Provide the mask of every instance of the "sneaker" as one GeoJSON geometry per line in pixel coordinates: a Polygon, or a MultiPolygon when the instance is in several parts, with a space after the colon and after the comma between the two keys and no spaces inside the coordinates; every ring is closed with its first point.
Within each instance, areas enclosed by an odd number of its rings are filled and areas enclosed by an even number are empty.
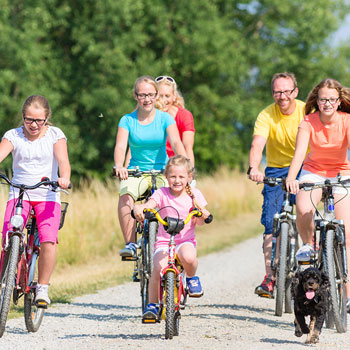
{"type": "Polygon", "coordinates": [[[198,276],[195,276],[191,278],[186,278],[186,282],[188,287],[189,295],[191,297],[201,297],[203,294],[203,290],[201,286],[200,280],[198,276]]]}
{"type": "Polygon", "coordinates": [[[308,243],[299,248],[296,254],[296,260],[303,262],[309,261],[311,258],[315,253],[313,248],[311,244],[308,243]]]}
{"type": "Polygon", "coordinates": [[[347,313],[350,313],[350,298],[347,298],[346,305],[347,313]]]}
{"type": "Polygon", "coordinates": [[[50,300],[48,296],[48,285],[37,284],[35,301],[37,305],[38,304],[42,303],[50,304],[50,300]]]}
{"type": "Polygon", "coordinates": [[[149,303],[146,308],[142,316],[142,320],[157,320],[158,316],[159,308],[156,303],[149,303]]]}
{"type": "Polygon", "coordinates": [[[126,244],[124,248],[120,250],[120,256],[125,257],[132,257],[136,255],[136,244],[132,242],[130,242],[126,244]]]}
{"type": "Polygon", "coordinates": [[[274,298],[274,288],[275,282],[272,278],[272,275],[270,274],[266,274],[263,281],[260,285],[255,288],[255,294],[259,295],[260,297],[273,298],[274,298]]]}

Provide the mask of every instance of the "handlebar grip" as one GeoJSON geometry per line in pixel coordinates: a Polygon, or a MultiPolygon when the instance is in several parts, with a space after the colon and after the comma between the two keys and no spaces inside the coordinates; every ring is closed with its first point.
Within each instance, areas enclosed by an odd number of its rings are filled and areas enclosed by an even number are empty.
{"type": "Polygon", "coordinates": [[[207,217],[209,218],[207,218],[203,221],[207,224],[211,223],[213,219],[213,215],[211,214],[207,217]]]}

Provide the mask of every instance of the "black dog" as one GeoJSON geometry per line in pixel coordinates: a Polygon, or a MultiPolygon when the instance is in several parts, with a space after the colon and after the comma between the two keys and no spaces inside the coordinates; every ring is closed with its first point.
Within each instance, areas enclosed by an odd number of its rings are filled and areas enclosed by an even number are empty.
{"type": "Polygon", "coordinates": [[[295,325],[295,336],[300,337],[304,334],[308,334],[306,341],[306,343],[317,343],[319,340],[319,336],[324,322],[327,309],[328,293],[329,281],[327,276],[316,268],[310,267],[303,271],[297,272],[292,281],[292,294],[294,301],[295,325]],[[310,323],[308,327],[306,324],[305,317],[310,315],[310,323]]]}

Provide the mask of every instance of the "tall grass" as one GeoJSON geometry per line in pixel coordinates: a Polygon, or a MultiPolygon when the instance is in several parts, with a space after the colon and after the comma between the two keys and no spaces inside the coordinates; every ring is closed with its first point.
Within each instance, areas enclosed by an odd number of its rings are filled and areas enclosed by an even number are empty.
{"type": "MultiPolygon", "coordinates": [[[[117,216],[118,196],[118,181],[112,180],[103,183],[96,180],[84,183],[80,183],[79,189],[72,189],[69,196],[62,194],[61,201],[68,201],[69,205],[64,226],[59,232],[58,258],[57,267],[61,269],[70,266],[90,262],[98,257],[103,257],[113,254],[117,255],[124,243],[117,216]]],[[[261,205],[261,186],[257,186],[244,175],[237,172],[233,172],[226,169],[222,169],[212,176],[197,177],[197,186],[203,193],[208,203],[207,207],[213,214],[216,220],[229,220],[247,213],[258,212],[261,205]]],[[[8,186],[0,186],[0,220],[2,228],[2,219],[7,200],[8,192],[8,186]]]]}

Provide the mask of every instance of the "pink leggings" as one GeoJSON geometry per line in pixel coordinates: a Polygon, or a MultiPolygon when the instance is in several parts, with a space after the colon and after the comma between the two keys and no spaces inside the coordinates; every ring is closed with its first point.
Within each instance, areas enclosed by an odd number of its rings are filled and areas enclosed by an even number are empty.
{"type": "MultiPolygon", "coordinates": [[[[61,207],[60,203],[55,202],[51,201],[42,201],[36,202],[23,200],[23,207],[22,216],[26,224],[29,215],[33,207],[34,209],[37,222],[39,237],[40,242],[51,242],[58,243],[58,230],[60,222],[61,212],[61,207]]],[[[17,203],[17,199],[12,199],[8,201],[5,213],[2,235],[4,240],[6,232],[12,228],[10,221],[11,217],[15,214],[15,207],[17,203]]]]}

